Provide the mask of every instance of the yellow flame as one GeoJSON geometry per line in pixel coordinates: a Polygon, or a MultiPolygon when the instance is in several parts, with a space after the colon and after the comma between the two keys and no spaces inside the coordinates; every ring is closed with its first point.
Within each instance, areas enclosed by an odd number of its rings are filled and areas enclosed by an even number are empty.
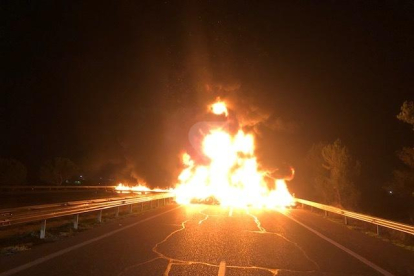
{"type": "MultiPolygon", "coordinates": [[[[294,171],[292,167],[292,177],[283,179],[273,179],[273,183],[268,183],[271,178],[266,171],[262,171],[255,155],[255,145],[254,136],[239,129],[237,133],[233,134],[221,128],[217,127],[210,130],[204,137],[202,143],[202,152],[209,161],[204,165],[197,164],[187,152],[182,155],[182,160],[184,167],[178,178],[178,183],[175,189],[150,189],[142,184],[132,187],[126,186],[121,183],[115,188],[119,192],[175,192],[177,204],[189,204],[195,200],[204,200],[210,198],[215,198],[223,206],[245,207],[250,206],[261,208],[274,208],[290,206],[294,204],[294,198],[289,192],[285,181],[293,179],[294,171]]],[[[211,111],[215,114],[228,116],[228,111],[225,103],[217,98],[217,102],[211,105],[211,111]]]]}
{"type": "Polygon", "coordinates": [[[211,110],[214,114],[218,115],[222,115],[223,113],[227,118],[228,114],[228,111],[225,102],[222,101],[218,98],[216,103],[212,104],[211,106],[211,110]]]}
{"type": "Polygon", "coordinates": [[[136,186],[127,186],[121,183],[119,183],[118,186],[115,187],[115,190],[119,192],[173,192],[173,189],[163,189],[159,188],[151,189],[147,187],[144,185],[140,184],[136,186]]]}
{"type": "Polygon", "coordinates": [[[132,187],[124,185],[125,184],[119,183],[115,188],[116,191],[127,192],[147,192],[151,190],[147,187],[143,185],[132,186],[132,187]]]}
{"type": "MultiPolygon", "coordinates": [[[[186,153],[182,155],[183,163],[185,167],[178,178],[179,182],[175,190],[176,196],[176,201],[181,204],[188,204],[195,200],[201,200],[213,197],[219,201],[221,205],[226,206],[246,207],[249,206],[273,208],[290,206],[295,202],[288,190],[284,179],[273,179],[274,183],[266,183],[266,172],[260,170],[257,160],[254,153],[254,138],[252,134],[247,134],[241,129],[234,135],[219,128],[211,129],[204,138],[202,144],[202,152],[209,159],[208,164],[204,165],[196,165],[189,154],[186,153]]],[[[226,106],[223,102],[217,102],[212,107],[212,112],[216,114],[228,114],[226,106]]]]}

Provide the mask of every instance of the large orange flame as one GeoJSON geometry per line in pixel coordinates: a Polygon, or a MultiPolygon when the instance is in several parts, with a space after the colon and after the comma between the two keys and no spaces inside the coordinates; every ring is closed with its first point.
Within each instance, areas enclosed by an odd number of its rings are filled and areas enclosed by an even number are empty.
{"type": "MultiPolygon", "coordinates": [[[[261,208],[264,207],[270,208],[291,206],[295,201],[288,190],[284,179],[273,179],[274,183],[266,183],[266,177],[267,173],[260,170],[255,156],[254,147],[254,136],[239,129],[237,133],[233,135],[224,129],[219,127],[211,129],[204,137],[202,144],[202,152],[208,159],[208,165],[197,165],[188,153],[183,153],[182,160],[185,167],[179,176],[179,182],[175,190],[177,202],[181,204],[188,204],[196,200],[204,200],[211,197],[219,201],[220,205],[227,206],[243,207],[252,206],[261,208]]],[[[219,100],[211,106],[211,111],[215,114],[219,115],[224,114],[228,117],[228,112],[225,103],[219,100]]]]}

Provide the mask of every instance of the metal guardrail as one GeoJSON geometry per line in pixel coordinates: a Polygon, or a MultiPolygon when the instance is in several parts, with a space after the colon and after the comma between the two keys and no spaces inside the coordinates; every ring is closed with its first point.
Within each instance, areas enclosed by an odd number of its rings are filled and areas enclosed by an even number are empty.
{"type": "Polygon", "coordinates": [[[115,186],[49,186],[43,185],[45,186],[0,186],[0,191],[46,191],[65,190],[115,190],[115,186]]]}
{"type": "Polygon", "coordinates": [[[115,198],[91,200],[77,201],[54,204],[21,207],[9,209],[4,209],[0,210],[0,227],[15,225],[34,222],[41,221],[40,237],[41,239],[45,238],[46,230],[46,223],[47,219],[69,216],[74,215],[73,226],[76,230],[78,228],[79,220],[79,215],[83,213],[98,211],[98,215],[97,218],[98,222],[102,222],[102,211],[111,208],[117,208],[115,216],[118,216],[120,207],[129,205],[129,213],[132,213],[134,204],[141,204],[141,212],[144,207],[144,203],[149,203],[152,209],[154,201],[157,208],[162,200],[164,205],[174,198],[174,194],[168,193],[157,194],[155,194],[136,196],[131,196],[123,198],[115,198]]]}
{"type": "Polygon", "coordinates": [[[380,235],[380,226],[394,230],[414,235],[414,226],[412,225],[405,224],[392,221],[380,218],[349,211],[327,205],[322,204],[302,199],[296,198],[296,202],[323,210],[325,211],[325,217],[329,212],[337,214],[344,216],[344,220],[345,224],[349,224],[348,223],[347,217],[370,223],[376,225],[377,229],[377,234],[380,235]]]}

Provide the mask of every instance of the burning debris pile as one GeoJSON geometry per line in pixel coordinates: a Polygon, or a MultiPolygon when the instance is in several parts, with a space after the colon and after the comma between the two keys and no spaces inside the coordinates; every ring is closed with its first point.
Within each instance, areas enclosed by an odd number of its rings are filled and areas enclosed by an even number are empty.
{"type": "Polygon", "coordinates": [[[223,206],[242,207],[251,206],[261,208],[268,208],[287,207],[294,204],[294,199],[287,189],[286,182],[293,178],[295,170],[291,169],[292,175],[287,178],[278,179],[271,177],[270,173],[260,168],[255,155],[255,142],[253,133],[246,133],[232,118],[226,104],[218,99],[216,103],[212,104],[209,110],[220,118],[226,118],[221,121],[198,125],[192,135],[198,137],[193,144],[200,156],[196,159],[186,152],[182,156],[182,161],[185,167],[178,177],[179,182],[174,189],[165,190],[161,189],[150,189],[142,184],[131,187],[120,184],[115,188],[119,192],[133,192],[137,193],[160,192],[172,192],[176,194],[176,201],[180,204],[189,204],[193,202],[214,202],[223,206]]]}
{"type": "Polygon", "coordinates": [[[152,192],[172,192],[173,194],[174,190],[172,189],[164,189],[158,188],[152,189],[148,188],[145,184],[141,184],[133,186],[128,186],[121,183],[119,183],[118,186],[115,187],[115,190],[119,193],[135,193],[144,194],[152,192]]]}
{"type": "MultiPolygon", "coordinates": [[[[185,167],[179,176],[179,181],[175,190],[177,203],[188,204],[195,201],[201,201],[213,198],[223,206],[245,207],[250,206],[261,208],[287,207],[293,204],[294,200],[287,188],[285,180],[292,179],[273,179],[268,172],[261,170],[255,155],[255,141],[252,133],[245,133],[239,125],[230,126],[231,116],[225,102],[219,100],[210,106],[211,112],[221,118],[225,116],[225,121],[221,124],[211,124],[207,131],[199,129],[197,133],[203,137],[199,146],[203,161],[198,162],[187,153],[183,153],[182,160],[185,167]]],[[[292,177],[294,172],[292,168],[292,177]]]]}

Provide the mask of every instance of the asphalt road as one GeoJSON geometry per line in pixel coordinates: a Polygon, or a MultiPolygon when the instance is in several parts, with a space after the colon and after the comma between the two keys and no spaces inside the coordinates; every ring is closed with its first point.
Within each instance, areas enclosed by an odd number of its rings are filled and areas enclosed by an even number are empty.
{"type": "Polygon", "coordinates": [[[135,216],[118,219],[60,241],[43,245],[17,255],[0,257],[0,276],[11,275],[116,275],[122,276],[137,275],[218,275],[220,263],[226,264],[225,275],[398,275],[414,275],[414,253],[381,240],[353,230],[308,211],[299,209],[289,210],[285,212],[236,209],[200,205],[188,206],[170,205],[135,216]]]}

